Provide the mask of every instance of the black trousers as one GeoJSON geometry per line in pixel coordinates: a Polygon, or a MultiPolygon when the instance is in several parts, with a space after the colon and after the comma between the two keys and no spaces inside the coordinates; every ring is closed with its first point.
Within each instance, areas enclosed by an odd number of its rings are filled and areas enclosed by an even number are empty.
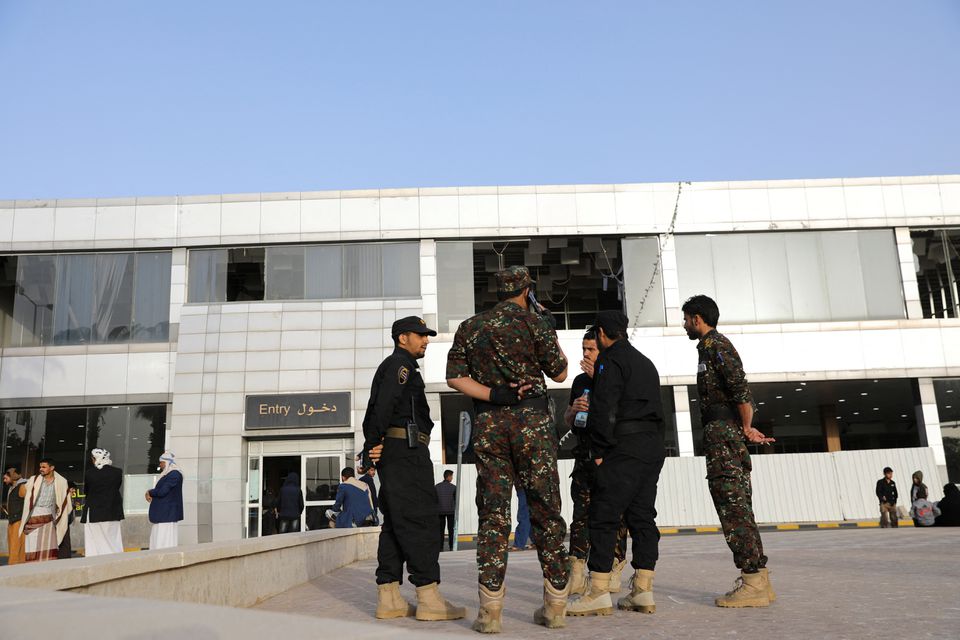
{"type": "Polygon", "coordinates": [[[377,585],[402,581],[405,562],[411,583],[418,587],[440,581],[439,556],[442,544],[439,529],[438,503],[433,478],[433,467],[427,447],[421,444],[416,450],[408,449],[405,441],[387,437],[378,470],[381,481],[379,500],[383,518],[378,550],[377,585]]]}
{"type": "Polygon", "coordinates": [[[656,514],[655,505],[659,475],[664,461],[663,444],[659,434],[637,434],[649,442],[649,446],[641,449],[640,457],[630,456],[617,451],[607,455],[597,470],[596,480],[592,490],[589,521],[590,525],[590,551],[588,566],[591,571],[606,573],[612,569],[618,530],[623,517],[631,536],[633,553],[632,564],[634,569],[654,570],[658,557],[658,544],[660,536],[655,520],[656,514]]]}
{"type": "Polygon", "coordinates": [[[446,530],[448,541],[448,547],[451,551],[453,546],[454,526],[454,514],[439,514],[440,528],[440,537],[441,549],[442,549],[444,537],[444,528],[446,530]]]}
{"type": "Polygon", "coordinates": [[[279,520],[279,533],[282,534],[290,532],[300,532],[300,518],[287,518],[281,517],[279,520]]]}

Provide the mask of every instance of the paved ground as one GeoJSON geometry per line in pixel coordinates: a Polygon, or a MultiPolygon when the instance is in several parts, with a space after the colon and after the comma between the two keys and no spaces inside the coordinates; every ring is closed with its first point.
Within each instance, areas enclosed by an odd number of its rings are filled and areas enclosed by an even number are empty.
{"type": "MultiPolygon", "coordinates": [[[[566,630],[550,631],[532,624],[532,613],[540,602],[541,578],[535,552],[511,552],[507,580],[507,600],[504,615],[504,638],[562,638],[590,636],[591,640],[640,636],[647,638],[795,638],[799,637],[844,638],[900,637],[921,638],[960,638],[960,607],[956,587],[960,572],[960,529],[925,529],[903,528],[896,530],[873,529],[769,532],[763,535],[778,601],[768,609],[725,610],[712,606],[715,594],[728,590],[737,574],[721,535],[663,537],[655,587],[657,614],[647,615],[617,611],[613,616],[594,618],[569,618],[566,630]]],[[[262,603],[260,609],[372,623],[376,599],[373,574],[376,562],[366,561],[342,569],[262,603]]],[[[385,626],[477,636],[468,628],[477,610],[475,551],[442,554],[443,594],[454,603],[468,606],[468,619],[447,623],[419,623],[411,619],[375,622],[385,626]]],[[[414,599],[413,587],[407,583],[401,588],[410,599],[414,599]]]]}

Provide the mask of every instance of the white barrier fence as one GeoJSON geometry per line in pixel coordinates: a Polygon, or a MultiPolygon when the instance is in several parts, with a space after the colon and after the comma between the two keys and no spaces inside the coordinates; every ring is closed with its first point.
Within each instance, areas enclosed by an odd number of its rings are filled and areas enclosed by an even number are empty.
{"type": "MultiPolygon", "coordinates": [[[[824,453],[753,455],[753,493],[756,518],[761,523],[814,522],[873,519],[880,517],[874,488],[885,466],[893,467],[900,496],[900,504],[908,508],[912,472],[922,470],[932,501],[942,498],[942,486],[931,448],[905,448],[824,453]]],[[[693,526],[715,526],[719,524],[707,487],[704,457],[667,457],[660,479],[657,503],[658,525],[664,527],[693,526]]],[[[477,474],[473,464],[463,464],[461,477],[453,479],[461,494],[459,513],[459,534],[476,534],[478,526],[475,496],[477,474]]],[[[559,467],[561,480],[562,514],[569,525],[572,514],[569,476],[573,467],[573,460],[560,460],[559,467]]],[[[444,469],[455,470],[456,466],[435,464],[434,469],[436,481],[441,482],[444,469]]],[[[512,511],[515,520],[517,503],[514,495],[512,511]]]]}

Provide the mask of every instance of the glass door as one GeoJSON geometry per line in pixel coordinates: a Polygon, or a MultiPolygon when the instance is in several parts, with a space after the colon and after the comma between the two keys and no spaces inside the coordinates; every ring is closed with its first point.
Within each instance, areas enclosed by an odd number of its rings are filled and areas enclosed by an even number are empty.
{"type": "Polygon", "coordinates": [[[261,474],[262,464],[262,455],[250,455],[248,459],[248,467],[246,497],[246,507],[245,538],[260,537],[262,534],[261,527],[262,523],[261,512],[262,498],[261,494],[262,490],[261,474]]]}
{"type": "Polygon", "coordinates": [[[306,454],[301,457],[302,467],[301,480],[305,503],[304,521],[305,525],[304,530],[313,530],[327,528],[331,526],[324,512],[334,504],[338,487],[340,482],[340,472],[344,465],[344,456],[340,454],[306,454]]]}

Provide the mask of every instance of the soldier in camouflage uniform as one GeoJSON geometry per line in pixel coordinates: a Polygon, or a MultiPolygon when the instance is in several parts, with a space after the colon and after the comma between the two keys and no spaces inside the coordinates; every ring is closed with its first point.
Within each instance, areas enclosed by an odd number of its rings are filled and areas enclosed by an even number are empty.
{"type": "Polygon", "coordinates": [[[511,526],[510,507],[513,485],[523,488],[527,497],[534,540],[544,576],[544,605],[534,615],[535,622],[551,628],[564,627],[568,578],[567,553],[563,546],[566,526],[560,512],[561,505],[557,464],[558,441],[548,407],[543,373],[559,383],[567,376],[567,361],[558,344],[556,333],[544,316],[531,312],[529,290],[533,283],[526,267],[512,267],[497,273],[499,303],[492,309],[476,315],[460,324],[448,356],[446,375],[449,386],[474,399],[476,413],[473,440],[478,475],[476,498],[479,520],[477,543],[480,607],[473,629],[486,633],[500,632],[509,536],[511,526]]]}
{"type": "MultiPolygon", "coordinates": [[[[577,444],[573,451],[575,459],[570,488],[573,505],[573,512],[570,527],[569,553],[571,557],[570,595],[583,594],[586,589],[586,562],[590,548],[588,519],[591,491],[596,475],[596,466],[591,454],[591,445],[589,435],[584,425],[577,427],[574,423],[577,412],[589,410],[589,399],[583,395],[592,385],[594,363],[599,352],[595,330],[591,329],[584,334],[582,341],[583,358],[580,365],[583,372],[574,378],[571,388],[569,405],[564,414],[564,421],[577,439],[577,444]]],[[[628,532],[625,522],[621,522],[614,552],[615,561],[610,580],[610,592],[620,592],[622,571],[626,563],[626,547],[628,532]]]]}
{"type": "Polygon", "coordinates": [[[682,307],[684,317],[683,326],[691,340],[698,340],[699,361],[697,379],[709,489],[728,545],[733,553],[735,563],[742,573],[733,590],[715,601],[719,607],[766,607],[775,599],[766,567],[767,561],[752,510],[751,463],[745,440],[755,444],[767,444],[775,441],[752,427],[754,405],[738,353],[730,341],[716,330],[719,314],[718,305],[706,295],[696,295],[687,300],[682,307]]]}

